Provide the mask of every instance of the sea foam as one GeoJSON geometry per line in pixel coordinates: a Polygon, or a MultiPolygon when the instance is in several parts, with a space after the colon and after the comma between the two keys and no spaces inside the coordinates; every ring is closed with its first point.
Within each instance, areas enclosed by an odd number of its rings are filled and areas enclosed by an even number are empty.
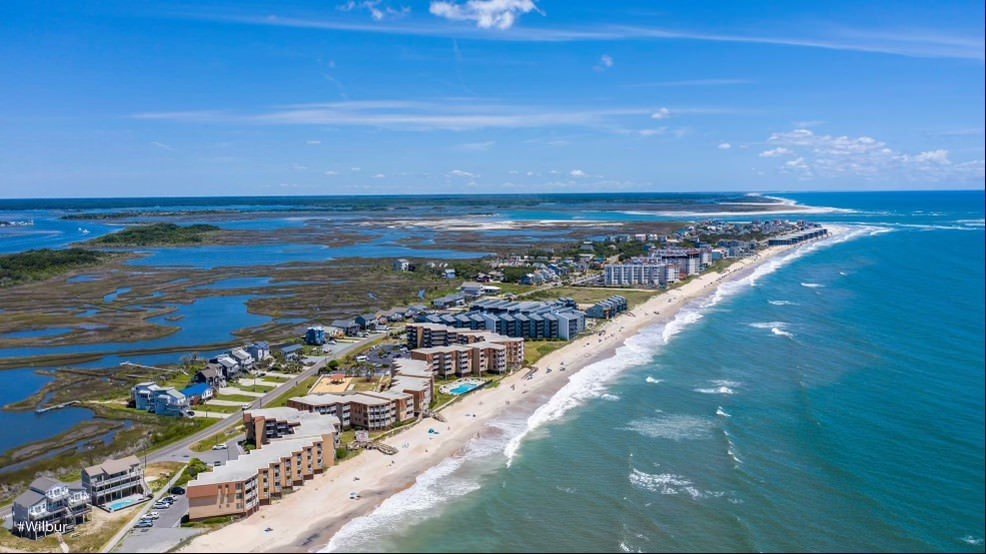
{"type": "Polygon", "coordinates": [[[709,438],[715,427],[715,421],[707,417],[683,415],[665,415],[660,417],[643,418],[629,422],[622,430],[634,432],[648,438],[659,438],[677,441],[688,440],[695,440],[709,438]]]}

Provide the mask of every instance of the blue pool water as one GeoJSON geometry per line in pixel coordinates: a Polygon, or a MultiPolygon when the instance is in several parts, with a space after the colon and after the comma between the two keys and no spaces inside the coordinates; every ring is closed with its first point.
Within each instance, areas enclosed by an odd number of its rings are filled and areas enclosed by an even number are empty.
{"type": "Polygon", "coordinates": [[[457,396],[465,394],[481,386],[480,384],[463,383],[451,389],[450,388],[450,393],[457,396]]]}
{"type": "Polygon", "coordinates": [[[118,511],[124,509],[140,502],[143,499],[139,497],[130,497],[109,503],[106,507],[112,512],[118,511]]]}

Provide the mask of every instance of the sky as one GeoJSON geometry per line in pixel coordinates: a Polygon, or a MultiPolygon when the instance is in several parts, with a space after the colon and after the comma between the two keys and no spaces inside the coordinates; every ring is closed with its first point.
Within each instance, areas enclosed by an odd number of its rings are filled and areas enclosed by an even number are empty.
{"type": "Polygon", "coordinates": [[[0,198],[39,197],[686,191],[984,189],[984,3],[879,1],[774,2],[511,0],[125,1],[5,0],[0,10],[0,198]]]}

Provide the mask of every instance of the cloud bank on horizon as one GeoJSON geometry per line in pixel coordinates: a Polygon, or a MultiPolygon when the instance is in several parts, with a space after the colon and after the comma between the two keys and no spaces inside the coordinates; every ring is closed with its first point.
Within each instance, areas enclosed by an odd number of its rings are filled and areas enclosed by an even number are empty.
{"type": "Polygon", "coordinates": [[[8,86],[0,88],[0,163],[4,168],[0,197],[445,192],[984,188],[984,76],[983,5],[972,1],[934,7],[920,2],[860,4],[841,0],[817,6],[768,3],[736,5],[700,1],[668,5],[639,0],[610,3],[552,0],[377,0],[195,3],[107,1],[97,7],[69,0],[51,9],[13,0],[0,35],[0,72],[8,86]]]}

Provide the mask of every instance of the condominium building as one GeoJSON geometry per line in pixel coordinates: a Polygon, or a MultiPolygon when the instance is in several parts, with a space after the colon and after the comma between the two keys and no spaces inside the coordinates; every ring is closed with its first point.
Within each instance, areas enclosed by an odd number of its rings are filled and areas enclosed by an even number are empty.
{"type": "Polygon", "coordinates": [[[671,265],[677,265],[679,276],[684,277],[696,275],[702,270],[703,266],[708,265],[711,261],[711,249],[707,248],[665,248],[649,251],[650,258],[671,265]]]}
{"type": "Polygon", "coordinates": [[[242,420],[246,429],[246,440],[254,444],[258,449],[274,440],[296,435],[307,423],[306,432],[315,427],[330,429],[333,434],[339,435],[343,428],[342,422],[332,414],[313,413],[309,411],[300,411],[291,407],[276,407],[274,408],[256,409],[244,411],[242,420]]]}
{"type": "Polygon", "coordinates": [[[768,246],[791,245],[800,243],[806,241],[824,237],[828,234],[827,228],[819,227],[815,227],[779,236],[768,238],[768,246]]]}
{"type": "Polygon", "coordinates": [[[507,371],[508,367],[516,367],[520,364],[508,364],[506,345],[485,341],[478,341],[467,344],[457,344],[412,350],[411,355],[412,359],[425,362],[430,371],[443,379],[454,375],[460,377],[470,375],[478,377],[488,372],[503,373],[507,371]]]}
{"type": "Polygon", "coordinates": [[[144,470],[137,456],[129,456],[121,459],[108,459],[100,464],[85,468],[81,473],[81,482],[93,505],[101,506],[110,502],[132,496],[146,496],[151,492],[144,478],[144,470]]]}
{"type": "MultiPolygon", "coordinates": [[[[424,349],[457,345],[466,345],[481,342],[503,345],[505,355],[505,369],[519,368],[523,366],[525,358],[525,352],[524,339],[519,337],[510,337],[500,334],[483,330],[462,329],[434,323],[408,323],[406,327],[407,346],[411,349],[424,349]]],[[[458,366],[450,365],[456,363],[451,360],[452,354],[445,355],[442,351],[434,351],[434,357],[440,354],[448,360],[448,364],[440,364],[440,366],[450,368],[445,371],[455,373],[458,366]]],[[[412,352],[412,358],[424,360],[420,352],[416,357],[412,352]]],[[[433,364],[432,360],[428,358],[428,363],[433,364]]]]}
{"type": "Polygon", "coordinates": [[[419,415],[429,409],[433,398],[434,384],[434,374],[423,361],[406,358],[398,358],[393,362],[394,368],[393,375],[391,379],[390,389],[408,394],[412,397],[414,414],[419,415]]]}
{"type": "Polygon", "coordinates": [[[337,394],[315,394],[289,398],[287,405],[289,409],[305,412],[337,415],[341,429],[355,428],[371,430],[384,430],[415,417],[415,400],[413,394],[398,390],[389,390],[380,392],[369,391],[357,392],[349,391],[337,394]],[[336,414],[342,414],[341,418],[336,414]]]}
{"type": "Polygon", "coordinates": [[[627,310],[629,304],[624,296],[615,295],[596,304],[586,311],[587,317],[602,319],[609,319],[627,310]]]}
{"type": "Polygon", "coordinates": [[[34,539],[53,533],[67,533],[74,530],[76,526],[85,522],[91,517],[90,497],[83,488],[74,488],[55,480],[43,477],[34,480],[26,491],[15,498],[12,508],[12,533],[19,536],[34,539]]]}
{"type": "Polygon", "coordinates": [[[257,449],[226,464],[198,474],[195,479],[187,484],[186,493],[189,503],[189,520],[198,520],[221,516],[246,516],[320,473],[334,465],[338,420],[333,416],[304,413],[282,408],[274,408],[243,413],[248,435],[264,437],[256,442],[257,449]]]}
{"type": "Polygon", "coordinates": [[[677,265],[653,261],[642,261],[629,263],[609,264],[604,267],[604,282],[605,286],[619,287],[634,286],[654,287],[661,286],[666,286],[677,281],[679,274],[679,269],[677,265]]]}

